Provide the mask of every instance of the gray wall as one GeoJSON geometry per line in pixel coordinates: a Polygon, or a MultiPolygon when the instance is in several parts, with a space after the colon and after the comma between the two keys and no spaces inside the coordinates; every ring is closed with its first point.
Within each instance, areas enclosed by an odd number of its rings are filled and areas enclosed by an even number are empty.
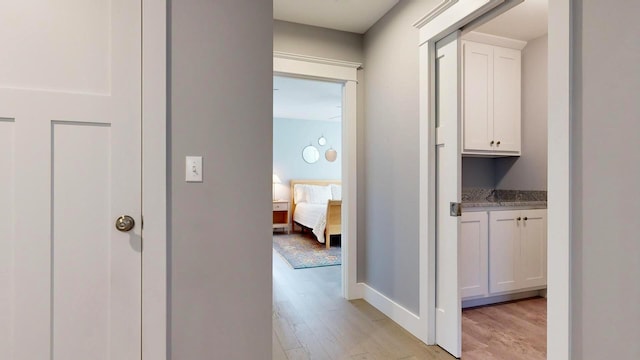
{"type": "Polygon", "coordinates": [[[182,0],[170,2],[170,77],[170,195],[170,244],[169,353],[173,360],[245,359],[263,359],[271,353],[271,193],[272,139],[270,135],[272,130],[272,1],[250,0],[182,0]],[[204,155],[204,184],[188,184],[184,182],[184,155],[204,155]]]}
{"type": "Polygon", "coordinates": [[[640,211],[640,72],[637,67],[640,62],[640,23],[636,20],[640,10],[640,2],[633,0],[610,2],[584,0],[575,2],[574,82],[573,175],[573,248],[572,254],[573,290],[572,297],[573,359],[595,360],[604,359],[640,359],[640,223],[636,218],[640,211]]]}
{"type": "Polygon", "coordinates": [[[341,179],[342,153],[342,138],[341,133],[342,123],[338,121],[328,121],[273,118],[273,173],[279,177],[282,183],[275,185],[275,191],[276,199],[290,199],[290,179],[341,179]],[[311,144],[319,150],[320,158],[316,163],[310,164],[304,161],[302,157],[302,149],[311,144]],[[334,162],[326,161],[325,152],[331,148],[336,149],[338,156],[334,162]],[[320,136],[324,136],[327,141],[326,145],[322,146],[317,143],[320,136]]]}
{"type": "Polygon", "coordinates": [[[496,187],[495,170],[495,159],[489,158],[467,157],[462,157],[462,189],[471,188],[478,188],[493,189],[496,187]]]}
{"type": "MultiPolygon", "coordinates": [[[[274,24],[273,37],[274,50],[284,52],[360,63],[364,63],[363,40],[363,35],[275,20],[274,24]]],[[[364,148],[365,110],[364,106],[365,82],[365,70],[361,69],[358,72],[357,97],[357,183],[358,191],[357,198],[358,250],[357,248],[358,258],[357,281],[363,281],[364,266],[366,254],[366,229],[364,225],[364,217],[366,205],[365,192],[365,167],[364,148]]]]}
{"type": "Polygon", "coordinates": [[[528,42],[522,53],[522,155],[517,158],[504,158],[495,160],[495,180],[497,189],[514,190],[547,190],[547,56],[548,52],[547,37],[546,35],[528,42]]]}
{"type": "Polygon", "coordinates": [[[363,63],[363,50],[362,35],[358,34],[294,23],[276,20],[274,20],[273,35],[273,42],[274,50],[279,51],[325,58],[357,62],[363,63]]]}
{"type": "Polygon", "coordinates": [[[366,283],[414,313],[419,312],[419,258],[418,218],[419,160],[419,75],[418,30],[411,25],[435,6],[439,1],[425,1],[400,2],[365,34],[366,83],[365,88],[365,113],[366,117],[364,158],[366,163],[365,178],[366,209],[364,213],[367,239],[366,250],[366,261],[361,264],[361,276],[366,283]]]}

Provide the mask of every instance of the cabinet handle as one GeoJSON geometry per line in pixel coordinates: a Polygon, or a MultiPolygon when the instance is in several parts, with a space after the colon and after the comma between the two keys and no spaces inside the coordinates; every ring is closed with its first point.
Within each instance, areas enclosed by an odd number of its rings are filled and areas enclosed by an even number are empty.
{"type": "MultiPolygon", "coordinates": [[[[521,217],[519,217],[515,220],[520,221],[521,219],[521,217]]],[[[526,218],[525,219],[526,221],[526,218]]]]}
{"type": "Polygon", "coordinates": [[[528,219],[528,217],[524,217],[524,220],[527,221],[528,219]]]}
{"type": "Polygon", "coordinates": [[[500,145],[501,142],[499,141],[497,141],[497,145],[500,145]]]}
{"type": "Polygon", "coordinates": [[[490,145],[493,145],[495,142],[492,140],[490,143],[490,145]]]}

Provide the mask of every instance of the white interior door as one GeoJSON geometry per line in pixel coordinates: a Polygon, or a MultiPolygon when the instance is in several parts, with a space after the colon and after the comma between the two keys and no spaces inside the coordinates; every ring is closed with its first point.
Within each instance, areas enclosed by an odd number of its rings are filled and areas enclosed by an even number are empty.
{"type": "Polygon", "coordinates": [[[141,2],[128,0],[8,0],[0,2],[0,43],[2,47],[0,54],[0,359],[19,360],[118,360],[141,359],[141,229],[138,224],[130,232],[120,232],[113,227],[117,216],[127,213],[140,223],[141,199],[141,2]]]}
{"type": "Polygon", "coordinates": [[[436,172],[437,212],[436,257],[436,343],[456,357],[461,357],[461,300],[459,286],[458,250],[460,227],[459,217],[450,215],[450,202],[459,203],[461,199],[461,158],[459,141],[460,137],[460,84],[459,31],[436,43],[436,118],[436,172]]]}

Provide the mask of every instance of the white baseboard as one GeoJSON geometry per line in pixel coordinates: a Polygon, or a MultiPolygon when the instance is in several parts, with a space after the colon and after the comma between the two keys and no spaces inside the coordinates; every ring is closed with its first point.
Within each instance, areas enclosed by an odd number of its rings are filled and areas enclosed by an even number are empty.
{"type": "Polygon", "coordinates": [[[383,313],[406,330],[421,340],[426,343],[427,340],[426,333],[427,326],[426,321],[421,320],[421,318],[368,285],[364,283],[358,283],[358,291],[361,298],[383,313]]]}

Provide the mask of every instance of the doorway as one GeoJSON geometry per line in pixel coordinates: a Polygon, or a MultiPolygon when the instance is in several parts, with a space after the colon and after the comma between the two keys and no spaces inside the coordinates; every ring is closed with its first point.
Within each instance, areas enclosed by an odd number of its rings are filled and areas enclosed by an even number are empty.
{"type": "MultiPolygon", "coordinates": [[[[554,75],[549,77],[549,99],[554,99],[549,104],[549,134],[553,134],[554,141],[549,141],[548,150],[555,155],[549,158],[549,201],[554,205],[549,210],[548,232],[549,268],[549,292],[553,295],[549,297],[548,352],[549,358],[569,358],[569,344],[569,260],[568,245],[570,241],[569,224],[568,220],[571,213],[567,197],[570,192],[570,185],[567,171],[570,167],[568,152],[570,135],[567,131],[569,122],[570,66],[568,51],[571,33],[570,10],[567,1],[549,3],[549,73],[554,75]]],[[[456,29],[464,28],[466,24],[485,22],[487,18],[477,20],[495,7],[494,16],[522,2],[520,1],[488,1],[478,4],[444,3],[415,24],[420,30],[421,90],[423,100],[421,104],[421,124],[427,136],[423,138],[422,143],[428,150],[421,158],[421,164],[427,172],[434,174],[435,164],[431,148],[435,145],[436,135],[430,122],[435,116],[435,105],[436,98],[434,93],[435,65],[435,42],[456,29]]],[[[421,297],[421,307],[424,305],[428,328],[427,343],[435,343],[436,333],[435,315],[436,305],[436,281],[435,269],[426,266],[427,288],[426,296],[421,297]]],[[[421,235],[421,263],[435,263],[435,213],[434,208],[421,205],[421,211],[429,221],[421,235]]],[[[421,193],[429,194],[432,199],[435,184],[427,178],[421,181],[421,193]]]]}
{"type": "Polygon", "coordinates": [[[341,170],[342,182],[341,229],[342,269],[341,273],[342,295],[348,300],[360,297],[357,290],[356,266],[357,256],[357,218],[356,214],[357,206],[356,149],[357,144],[356,131],[356,105],[358,70],[361,64],[349,62],[318,58],[278,52],[274,52],[274,75],[333,82],[342,84],[342,107],[341,111],[342,123],[342,159],[341,170]]]}
{"type": "Polygon", "coordinates": [[[280,76],[273,76],[273,225],[274,235],[273,249],[294,269],[304,269],[327,266],[337,266],[341,265],[342,203],[342,101],[343,83],[280,76]]]}
{"type": "Polygon", "coordinates": [[[462,305],[462,358],[516,356],[528,359],[546,359],[547,218],[547,60],[548,56],[547,33],[547,0],[528,0],[480,24],[465,27],[461,37],[462,99],[463,116],[461,120],[463,145],[461,176],[463,212],[460,222],[459,276],[462,305]],[[473,124],[488,124],[492,112],[493,117],[488,139],[483,128],[473,124]],[[508,339],[498,345],[497,338],[508,339]],[[489,116],[482,116],[483,110],[488,110],[489,116]],[[490,141],[495,141],[494,147],[490,147],[490,141]],[[486,156],[483,151],[495,153],[486,156]],[[492,86],[488,91],[480,90],[492,86]]]}

